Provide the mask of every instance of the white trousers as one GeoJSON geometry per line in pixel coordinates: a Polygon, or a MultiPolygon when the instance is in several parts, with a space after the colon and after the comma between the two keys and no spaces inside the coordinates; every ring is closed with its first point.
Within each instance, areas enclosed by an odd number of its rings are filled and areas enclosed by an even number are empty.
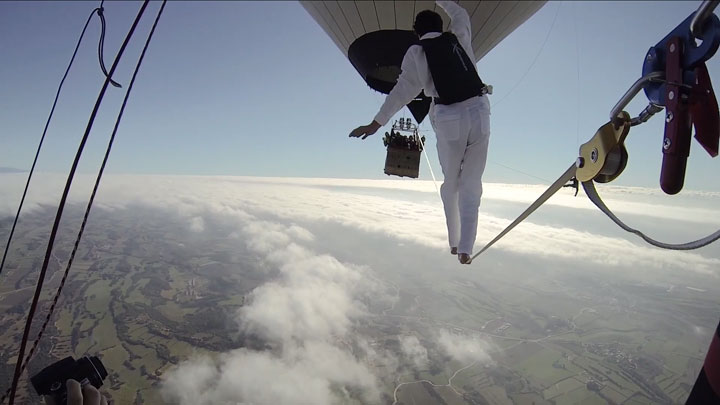
{"type": "Polygon", "coordinates": [[[434,105],[430,112],[430,119],[436,135],[438,155],[444,177],[444,181],[441,187],[441,193],[448,231],[448,240],[450,247],[458,247],[458,253],[472,254],[472,249],[476,238],[478,222],[478,213],[482,191],[482,176],[486,165],[490,131],[490,107],[487,95],[473,98],[450,105],[434,105]]]}

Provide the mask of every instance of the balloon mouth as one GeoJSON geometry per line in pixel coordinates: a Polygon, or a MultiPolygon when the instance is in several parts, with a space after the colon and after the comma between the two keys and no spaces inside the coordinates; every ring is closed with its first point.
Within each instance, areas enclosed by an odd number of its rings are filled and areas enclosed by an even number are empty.
{"type": "MultiPolygon", "coordinates": [[[[417,36],[413,30],[393,30],[381,30],[370,32],[359,37],[348,47],[348,58],[357,71],[370,88],[387,95],[395,85],[400,74],[402,61],[407,50],[411,46],[420,42],[417,36]]],[[[416,121],[420,124],[428,112],[430,107],[431,99],[421,93],[415,101],[407,105],[416,121]]]]}
{"type": "Polygon", "coordinates": [[[387,94],[394,86],[400,73],[400,67],[404,56],[407,50],[411,45],[419,43],[418,38],[414,32],[409,30],[396,30],[381,30],[370,32],[359,37],[348,47],[348,57],[350,61],[369,86],[378,91],[387,94]]]}

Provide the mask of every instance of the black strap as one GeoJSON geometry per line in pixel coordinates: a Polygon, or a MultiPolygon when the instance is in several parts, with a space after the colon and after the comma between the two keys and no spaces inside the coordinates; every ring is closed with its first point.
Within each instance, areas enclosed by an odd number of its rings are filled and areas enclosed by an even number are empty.
{"type": "Polygon", "coordinates": [[[593,180],[582,183],[585,192],[589,199],[604,213],[614,222],[623,229],[628,232],[635,234],[639,236],[648,243],[659,248],[674,250],[691,250],[703,247],[719,239],[720,239],[720,230],[701,239],[685,243],[675,244],[661,242],[649,237],[639,230],[629,227],[616,216],[612,212],[604,203],[595,189],[593,180]]]}

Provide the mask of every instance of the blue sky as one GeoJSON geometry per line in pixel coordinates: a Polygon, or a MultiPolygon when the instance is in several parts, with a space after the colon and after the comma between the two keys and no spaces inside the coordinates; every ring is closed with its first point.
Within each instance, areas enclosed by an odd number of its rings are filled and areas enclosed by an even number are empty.
{"type": "MultiPolygon", "coordinates": [[[[379,135],[364,141],[347,138],[350,129],[370,121],[384,98],[368,88],[335,45],[297,2],[169,2],[133,91],[107,170],[112,173],[387,178],[382,172],[385,155],[379,135]]],[[[695,2],[550,2],[478,63],[482,79],[496,88],[490,102],[502,101],[493,109],[491,147],[485,180],[493,182],[541,182],[506,166],[552,181],[574,160],[579,145],[589,139],[606,120],[611,107],[640,74],[644,53],[699,5],[695,2]],[[547,43],[528,73],[557,12],[558,16],[547,43]]],[[[84,21],[97,2],[0,2],[0,129],[0,166],[29,168],[58,84],[84,21]]],[[[41,171],[67,172],[103,79],[96,57],[99,22],[94,20],[65,86],[39,165],[41,171]]],[[[630,155],[628,169],[614,184],[658,187],[663,119],[656,116],[650,123],[632,129],[627,143],[630,155]]],[[[89,174],[97,169],[124,91],[111,88],[98,118],[80,170],[89,174]]],[[[106,2],[106,63],[108,67],[139,6],[140,2],[106,2]]],[[[686,185],[687,189],[719,191],[720,187],[714,177],[718,165],[693,141],[686,185]]],[[[153,2],[114,79],[126,85],[159,2],[153,2]]],[[[634,115],[647,104],[641,95],[628,109],[634,115]]],[[[439,173],[433,137],[429,131],[433,169],[439,173]]],[[[711,76],[719,76],[720,66],[717,57],[709,63],[711,76]]],[[[430,179],[426,165],[421,167],[421,178],[430,179]]]]}

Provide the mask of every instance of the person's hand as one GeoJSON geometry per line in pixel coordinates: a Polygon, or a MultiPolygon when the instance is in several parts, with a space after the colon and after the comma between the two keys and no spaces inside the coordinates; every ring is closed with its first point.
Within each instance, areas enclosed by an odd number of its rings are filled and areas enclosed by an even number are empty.
{"type": "Polygon", "coordinates": [[[381,127],[379,123],[373,120],[370,124],[358,127],[351,132],[349,136],[352,137],[362,137],[363,140],[369,136],[377,132],[381,127]]]}
{"type": "Polygon", "coordinates": [[[72,379],[68,379],[66,384],[67,394],[67,404],[56,404],[52,397],[48,396],[44,398],[47,405],[107,405],[107,401],[105,397],[101,395],[99,391],[95,387],[90,384],[83,386],[77,381],[72,379]]]}

